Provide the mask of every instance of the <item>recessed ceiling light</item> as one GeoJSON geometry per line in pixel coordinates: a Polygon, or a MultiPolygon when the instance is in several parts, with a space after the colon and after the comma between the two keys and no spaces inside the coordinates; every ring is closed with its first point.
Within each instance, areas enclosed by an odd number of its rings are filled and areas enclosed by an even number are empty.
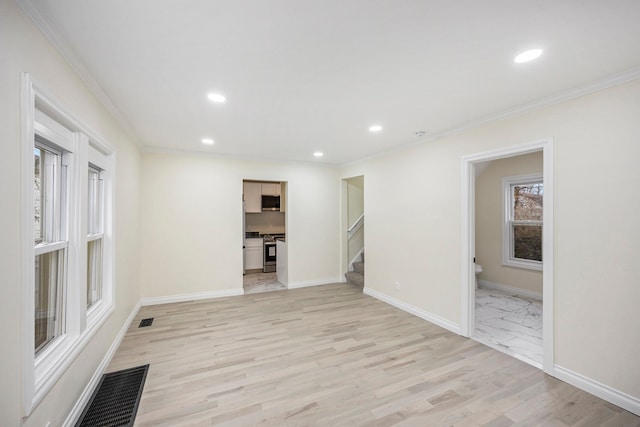
{"type": "Polygon", "coordinates": [[[203,140],[202,138],[202,143],[208,145],[212,145],[214,144],[214,140],[209,138],[204,138],[203,140]]]}
{"type": "Polygon", "coordinates": [[[374,132],[378,132],[382,130],[382,126],[378,125],[373,125],[369,127],[369,131],[374,132]]]}
{"type": "Polygon", "coordinates": [[[322,157],[323,155],[323,153],[321,152],[314,152],[314,156],[320,158],[318,157],[322,157]]]}
{"type": "Polygon", "coordinates": [[[216,93],[209,93],[208,95],[208,99],[216,103],[223,103],[227,100],[226,99],[223,95],[216,93]]]}
{"type": "Polygon", "coordinates": [[[542,49],[533,49],[525,51],[519,54],[514,58],[514,62],[519,63],[523,63],[528,62],[537,58],[543,53],[542,49]]]}

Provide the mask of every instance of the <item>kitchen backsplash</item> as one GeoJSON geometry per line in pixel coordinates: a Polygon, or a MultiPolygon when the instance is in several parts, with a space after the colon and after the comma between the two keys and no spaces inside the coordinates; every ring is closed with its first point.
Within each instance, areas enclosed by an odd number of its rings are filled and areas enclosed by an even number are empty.
{"type": "Polygon", "coordinates": [[[285,213],[277,212],[263,212],[261,213],[248,213],[245,217],[245,230],[249,232],[254,231],[264,234],[268,234],[285,233],[285,213]]]}

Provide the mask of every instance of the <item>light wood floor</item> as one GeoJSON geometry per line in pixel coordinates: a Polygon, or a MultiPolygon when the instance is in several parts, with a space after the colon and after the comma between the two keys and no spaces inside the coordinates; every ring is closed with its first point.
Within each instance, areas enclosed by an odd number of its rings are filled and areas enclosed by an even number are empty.
{"type": "Polygon", "coordinates": [[[640,418],[611,404],[546,375],[542,371],[472,340],[463,338],[363,294],[349,284],[337,284],[211,300],[142,307],[108,369],[112,371],[149,363],[150,368],[136,421],[137,426],[513,426],[640,426],[640,418]],[[148,317],[155,317],[152,327],[138,328],[139,320],[148,317]]]}

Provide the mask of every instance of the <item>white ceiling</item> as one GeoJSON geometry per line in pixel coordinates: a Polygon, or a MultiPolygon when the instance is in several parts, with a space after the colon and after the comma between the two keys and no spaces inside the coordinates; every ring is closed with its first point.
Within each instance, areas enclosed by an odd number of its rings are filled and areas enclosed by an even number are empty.
{"type": "Polygon", "coordinates": [[[195,151],[256,158],[305,161],[341,164],[439,136],[473,124],[625,80],[640,77],[640,1],[634,0],[456,0],[188,0],[20,0],[21,4],[144,148],[195,151]],[[545,49],[541,59],[525,64],[514,64],[514,55],[533,46],[545,49]],[[228,99],[224,105],[213,104],[206,98],[209,92],[222,92],[228,99]],[[383,131],[374,135],[367,130],[372,123],[384,126],[383,131]],[[200,143],[204,136],[216,140],[212,147],[200,143]],[[316,161],[312,152],[323,151],[326,156],[316,161]],[[427,135],[419,139],[414,133],[425,129],[427,135]]]}

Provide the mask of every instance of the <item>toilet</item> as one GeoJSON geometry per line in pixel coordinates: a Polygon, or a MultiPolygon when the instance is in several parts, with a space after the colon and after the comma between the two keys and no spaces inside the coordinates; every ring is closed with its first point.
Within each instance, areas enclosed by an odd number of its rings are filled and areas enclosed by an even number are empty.
{"type": "Polygon", "coordinates": [[[483,272],[482,266],[479,264],[475,264],[476,285],[476,289],[478,289],[478,275],[483,272]]]}

